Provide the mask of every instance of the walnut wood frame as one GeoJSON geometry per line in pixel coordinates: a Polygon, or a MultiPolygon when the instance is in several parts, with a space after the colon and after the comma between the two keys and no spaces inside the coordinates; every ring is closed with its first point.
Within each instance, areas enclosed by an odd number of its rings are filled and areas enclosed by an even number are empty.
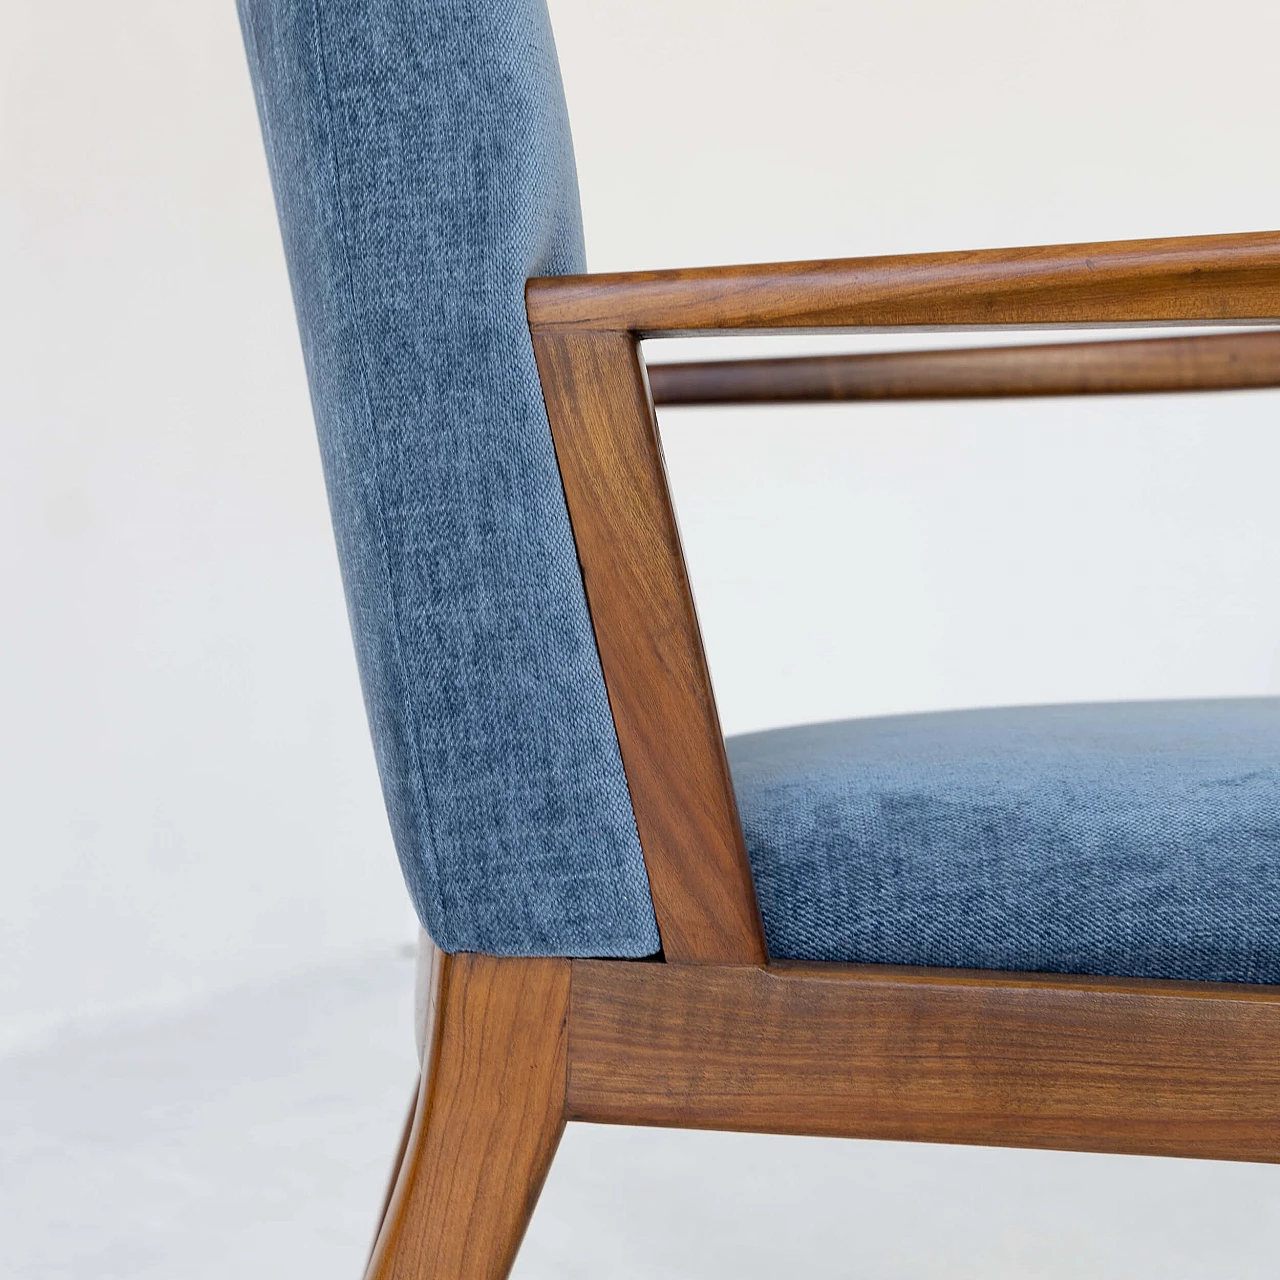
{"type": "Polygon", "coordinates": [[[1140,394],[1280,387],[1280,330],[1176,338],[820,356],[793,358],[650,364],[647,370],[655,406],[793,403],[832,401],[914,400],[1140,394]]]}
{"type": "MultiPolygon", "coordinates": [[[[661,936],[661,962],[440,956],[431,983],[435,1013],[421,1087],[367,1275],[373,1279],[500,1280],[508,1273],[566,1119],[1280,1162],[1280,987],[864,966],[769,963],[689,584],[663,468],[654,404],[638,342],[644,337],[684,333],[831,329],[1275,324],[1280,322],[1280,232],[1246,235],[530,281],[526,295],[532,337],[661,936]]],[[[888,381],[902,394],[1068,394],[1277,385],[1276,335],[1231,336],[1053,347],[901,358],[888,381]]],[[[715,370],[724,397],[699,373],[699,400],[793,398],[797,386],[822,386],[832,369],[796,371],[790,361],[715,370]]],[[[847,391],[888,375],[840,357],[847,391]]]]}

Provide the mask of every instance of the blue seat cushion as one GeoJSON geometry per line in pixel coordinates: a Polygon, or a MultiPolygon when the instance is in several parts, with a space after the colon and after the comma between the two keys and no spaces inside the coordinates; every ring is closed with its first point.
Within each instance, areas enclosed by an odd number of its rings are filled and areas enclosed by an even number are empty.
{"type": "Polygon", "coordinates": [[[1011,708],[860,719],[770,731],[728,739],[728,752],[770,950],[775,958],[886,963],[1258,983],[1280,983],[1280,699],[1254,698],[1011,708]]]}

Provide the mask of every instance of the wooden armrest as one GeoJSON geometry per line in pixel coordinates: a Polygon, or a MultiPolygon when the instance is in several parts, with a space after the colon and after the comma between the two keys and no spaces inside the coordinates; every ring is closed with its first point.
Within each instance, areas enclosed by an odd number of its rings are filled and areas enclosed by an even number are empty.
{"type": "Polygon", "coordinates": [[[1273,232],[713,268],[535,279],[527,287],[528,316],[533,330],[623,330],[647,337],[692,332],[859,330],[882,328],[1133,326],[1160,324],[1266,323],[1280,320],[1280,232],[1273,232]]]}
{"type": "MultiPolygon", "coordinates": [[[[1245,235],[531,280],[525,292],[534,350],[665,956],[669,962],[752,966],[767,961],[767,949],[659,443],[650,384],[639,348],[640,338],[682,333],[897,328],[1280,323],[1280,231],[1245,235]]],[[[971,376],[982,362],[1045,362],[1049,356],[986,353],[960,357],[971,376]]],[[[1112,352],[1082,357],[1097,369],[1126,357],[1127,343],[1112,352]]],[[[1155,344],[1145,344],[1148,375],[1161,364],[1155,344]]],[[[955,353],[929,355],[934,375],[955,353]]],[[[1264,334],[1250,351],[1275,341],[1264,334]]]]}
{"type": "Polygon", "coordinates": [[[648,375],[654,403],[659,406],[711,404],[947,399],[1158,393],[1280,387],[1280,330],[1158,339],[728,361],[648,364],[648,375]]]}

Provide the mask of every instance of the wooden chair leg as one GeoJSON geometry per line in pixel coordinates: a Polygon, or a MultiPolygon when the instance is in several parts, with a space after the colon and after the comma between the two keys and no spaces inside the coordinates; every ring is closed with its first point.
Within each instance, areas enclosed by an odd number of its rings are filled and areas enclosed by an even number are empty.
{"type": "Polygon", "coordinates": [[[564,1127],[570,962],[557,959],[502,959],[477,955],[442,956],[435,975],[435,1014],[415,1113],[400,1168],[366,1274],[366,1280],[504,1280],[510,1271],[564,1127]]]}

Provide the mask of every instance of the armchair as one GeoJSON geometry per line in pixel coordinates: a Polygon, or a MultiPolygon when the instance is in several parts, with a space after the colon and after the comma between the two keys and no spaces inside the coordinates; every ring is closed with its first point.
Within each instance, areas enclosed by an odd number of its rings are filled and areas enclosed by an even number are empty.
{"type": "Polygon", "coordinates": [[[723,740],[663,469],[654,402],[1118,393],[1280,385],[1280,344],[1274,331],[966,351],[645,368],[640,339],[675,334],[823,330],[1280,324],[1280,233],[602,276],[584,275],[572,159],[550,32],[539,0],[239,0],[297,305],[365,692],[398,851],[430,944],[422,1077],[368,1268],[368,1277],[500,1280],[509,1270],[566,1120],[1264,1160],[1280,1159],[1280,711],[1276,699],[1012,709],[848,721],[723,740]]]}

